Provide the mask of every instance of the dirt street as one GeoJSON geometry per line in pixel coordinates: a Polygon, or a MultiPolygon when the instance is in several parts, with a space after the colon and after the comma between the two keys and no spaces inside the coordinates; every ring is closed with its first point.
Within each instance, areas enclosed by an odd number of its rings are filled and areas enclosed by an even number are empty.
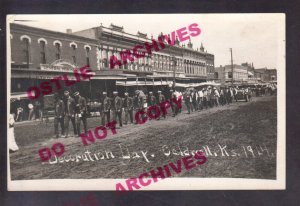
{"type": "MultiPolygon", "coordinates": [[[[252,102],[238,102],[228,106],[218,107],[193,113],[188,115],[185,110],[175,118],[169,116],[164,120],[151,120],[142,125],[126,125],[122,128],[116,128],[117,134],[113,136],[109,129],[106,139],[96,139],[95,143],[84,146],[80,138],[74,137],[54,139],[53,135],[54,129],[52,124],[38,123],[22,124],[15,127],[16,140],[20,147],[20,151],[11,154],[11,172],[13,180],[38,179],[85,178],[124,178],[133,177],[182,158],[182,156],[191,154],[197,150],[202,150],[206,155],[208,160],[204,165],[188,171],[177,174],[182,177],[222,177],[243,178],[276,179],[276,152],[277,130],[276,97],[272,96],[254,98],[252,102]],[[64,144],[65,152],[61,159],[52,158],[50,162],[42,163],[38,154],[38,150],[44,147],[48,147],[57,142],[64,144]]],[[[87,119],[89,128],[100,126],[100,117],[87,119]]]]}

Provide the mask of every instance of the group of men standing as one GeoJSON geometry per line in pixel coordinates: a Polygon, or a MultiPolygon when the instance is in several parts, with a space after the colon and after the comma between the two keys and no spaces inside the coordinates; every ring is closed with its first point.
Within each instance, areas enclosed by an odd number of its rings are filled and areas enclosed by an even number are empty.
{"type": "MultiPolygon", "coordinates": [[[[186,106],[187,106],[188,113],[189,115],[191,111],[195,111],[210,108],[216,106],[223,106],[227,104],[231,104],[234,100],[238,102],[237,94],[240,88],[236,87],[230,87],[220,88],[219,90],[215,87],[208,86],[208,87],[203,88],[198,90],[196,89],[187,89],[183,94],[186,106]]],[[[245,88],[247,89],[242,89],[243,95],[244,93],[247,97],[247,101],[249,96],[251,97],[250,92],[251,94],[250,88],[245,88]]]]}
{"type": "MultiPolygon", "coordinates": [[[[136,113],[142,111],[146,114],[146,108],[153,106],[158,106],[160,109],[160,117],[166,118],[166,112],[165,105],[161,105],[168,103],[172,110],[172,115],[173,117],[177,115],[181,112],[181,108],[173,101],[169,101],[172,99],[177,101],[183,97],[185,103],[189,114],[194,111],[200,110],[211,107],[233,103],[231,102],[236,99],[238,88],[233,87],[223,88],[219,90],[215,87],[208,86],[208,87],[197,90],[198,89],[186,89],[186,91],[182,93],[171,89],[166,96],[159,90],[156,94],[151,91],[147,94],[140,90],[136,90],[133,96],[130,96],[128,92],[125,92],[122,99],[117,91],[113,91],[113,97],[109,97],[106,92],[102,92],[102,97],[101,95],[99,110],[101,118],[101,124],[104,126],[113,121],[117,121],[120,127],[124,126],[122,117],[124,111],[124,124],[133,123],[138,123],[134,118],[136,113]]],[[[55,93],[55,120],[54,118],[55,133],[56,137],[59,137],[58,126],[61,125],[62,136],[68,137],[69,133],[69,123],[71,120],[75,136],[80,136],[80,127],[81,121],[83,122],[84,132],[87,133],[87,117],[88,115],[86,99],[77,92],[74,93],[74,98],[70,96],[69,91],[64,91],[64,98],[61,98],[55,93]]],[[[143,114],[140,118],[144,118],[143,114]]]]}
{"type": "Polygon", "coordinates": [[[80,136],[80,127],[81,121],[83,122],[84,132],[87,133],[87,105],[86,100],[84,97],[80,96],[79,92],[77,91],[73,94],[74,98],[70,96],[70,94],[68,90],[64,91],[64,97],[62,98],[56,93],[54,94],[55,114],[54,121],[55,135],[58,139],[59,135],[59,131],[58,128],[60,124],[62,137],[66,137],[66,139],[69,135],[69,125],[70,121],[71,121],[73,128],[74,136],[80,136]]]}
{"type": "MultiPolygon", "coordinates": [[[[112,120],[117,120],[121,128],[123,125],[122,116],[123,110],[125,114],[124,124],[128,124],[128,122],[133,123],[138,123],[134,119],[135,113],[141,111],[145,111],[147,107],[156,105],[160,106],[160,104],[166,102],[166,98],[161,91],[157,91],[157,97],[151,90],[147,96],[141,90],[136,90],[134,96],[130,97],[128,92],[124,92],[124,98],[119,97],[118,91],[113,91],[113,98],[108,97],[107,92],[103,92],[102,95],[103,96],[101,100],[100,105],[101,124],[104,125],[111,121],[110,115],[112,111],[113,116],[112,120]]],[[[173,116],[177,115],[180,110],[179,109],[176,104],[170,101],[171,107],[172,108],[173,116]]],[[[170,89],[170,98],[178,98],[178,96],[170,89]]],[[[162,117],[166,118],[166,112],[162,110],[162,117]]]]}

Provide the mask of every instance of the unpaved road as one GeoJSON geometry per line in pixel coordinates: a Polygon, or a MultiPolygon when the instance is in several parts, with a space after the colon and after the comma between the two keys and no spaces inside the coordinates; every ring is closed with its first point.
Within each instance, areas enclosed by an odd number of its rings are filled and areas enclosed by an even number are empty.
{"type": "MultiPolygon", "coordinates": [[[[254,98],[252,102],[240,102],[227,106],[214,108],[188,115],[186,111],[174,118],[169,116],[164,120],[152,120],[142,125],[127,125],[121,129],[117,128],[117,134],[113,135],[109,130],[108,135],[104,140],[96,139],[95,143],[84,147],[80,138],[73,137],[53,139],[53,124],[45,124],[33,123],[16,125],[15,130],[17,142],[20,147],[20,151],[11,154],[10,158],[11,164],[11,174],[12,180],[38,179],[85,178],[123,178],[134,177],[163,165],[176,161],[186,154],[190,154],[197,149],[205,152],[208,160],[204,165],[188,171],[184,171],[176,176],[187,177],[222,177],[243,178],[276,179],[276,152],[277,130],[276,96],[271,96],[254,98]],[[61,159],[56,162],[54,157],[50,162],[42,163],[38,154],[38,150],[44,147],[48,147],[57,142],[63,143],[65,147],[65,160],[61,159]],[[125,159],[129,151],[130,159],[125,159]],[[74,160],[65,162],[70,159],[74,160]]],[[[100,118],[92,118],[87,121],[90,129],[100,125],[100,118]]]]}

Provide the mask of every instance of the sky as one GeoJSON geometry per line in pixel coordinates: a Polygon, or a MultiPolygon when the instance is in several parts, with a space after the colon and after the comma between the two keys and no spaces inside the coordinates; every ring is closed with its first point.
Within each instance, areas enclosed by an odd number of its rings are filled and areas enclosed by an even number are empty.
{"type": "Polygon", "coordinates": [[[159,33],[171,33],[171,32],[194,23],[198,24],[201,30],[201,34],[192,38],[193,48],[199,48],[202,42],[206,51],[215,55],[215,66],[225,65],[230,64],[230,47],[233,51],[233,64],[240,64],[246,62],[253,63],[255,68],[274,68],[283,67],[279,60],[285,59],[285,18],[284,14],[98,14],[78,15],[64,14],[62,15],[12,15],[7,17],[8,21],[20,24],[62,32],[66,32],[67,28],[77,31],[102,25],[108,27],[112,23],[118,26],[123,26],[125,32],[135,34],[139,31],[143,33],[147,33],[149,38],[152,34],[155,39],[159,33]],[[27,22],[17,20],[33,20],[27,22]]]}

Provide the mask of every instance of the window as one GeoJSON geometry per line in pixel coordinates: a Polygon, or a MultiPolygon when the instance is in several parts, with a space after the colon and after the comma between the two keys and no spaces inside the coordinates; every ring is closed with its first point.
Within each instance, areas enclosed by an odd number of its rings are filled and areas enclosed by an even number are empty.
{"type": "Polygon", "coordinates": [[[22,42],[23,46],[22,44],[23,48],[23,62],[27,64],[28,66],[30,61],[29,52],[29,39],[27,38],[23,38],[22,42]]]}
{"type": "Polygon", "coordinates": [[[72,56],[73,63],[76,64],[76,45],[72,44],[71,46],[73,55],[72,56]]]}
{"type": "Polygon", "coordinates": [[[85,47],[86,53],[86,65],[90,65],[90,61],[89,57],[90,53],[90,48],[89,47],[85,47]]]}
{"type": "Polygon", "coordinates": [[[46,64],[46,59],[45,48],[46,42],[44,41],[40,41],[40,60],[41,64],[46,64]]]}
{"type": "Polygon", "coordinates": [[[55,53],[56,59],[57,60],[61,59],[61,45],[59,43],[55,43],[56,51],[56,55],[55,53]]]}
{"type": "Polygon", "coordinates": [[[228,72],[228,78],[232,78],[232,72],[228,72]]]}

